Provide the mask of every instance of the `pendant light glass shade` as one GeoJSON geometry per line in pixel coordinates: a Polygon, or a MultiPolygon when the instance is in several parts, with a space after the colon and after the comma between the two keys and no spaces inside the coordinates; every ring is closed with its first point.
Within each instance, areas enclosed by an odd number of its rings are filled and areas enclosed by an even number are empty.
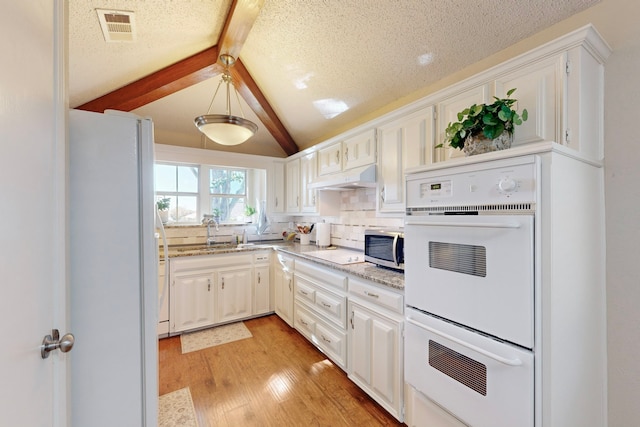
{"type": "Polygon", "coordinates": [[[258,128],[253,122],[240,117],[220,114],[221,115],[203,115],[196,118],[195,123],[198,128],[203,134],[216,143],[223,145],[238,145],[244,142],[254,135],[258,128]]]}
{"type": "Polygon", "coordinates": [[[236,93],[236,97],[241,108],[239,98],[227,68],[235,62],[234,58],[228,55],[221,55],[220,60],[225,66],[225,70],[219,83],[210,105],[209,109],[210,111],[221,84],[224,82],[226,89],[226,114],[209,114],[198,116],[193,120],[198,129],[209,139],[219,144],[231,146],[240,144],[244,142],[254,135],[258,128],[256,124],[242,117],[231,115],[230,108],[230,84],[236,93]]]}

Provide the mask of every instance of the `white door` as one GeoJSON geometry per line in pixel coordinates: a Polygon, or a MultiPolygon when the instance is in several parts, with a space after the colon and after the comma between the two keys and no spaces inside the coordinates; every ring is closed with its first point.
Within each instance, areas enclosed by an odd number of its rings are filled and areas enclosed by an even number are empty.
{"type": "Polygon", "coordinates": [[[3,325],[3,349],[0,353],[0,411],[3,426],[66,426],[66,366],[70,355],[55,351],[44,361],[40,354],[40,345],[44,336],[56,327],[66,334],[65,283],[66,279],[65,262],[65,92],[62,86],[64,19],[62,1],[34,0],[26,2],[4,2],[0,22],[4,37],[0,37],[0,49],[4,62],[0,70],[0,178],[2,193],[0,232],[0,269],[3,281],[3,296],[0,300],[0,319],[3,325]]]}

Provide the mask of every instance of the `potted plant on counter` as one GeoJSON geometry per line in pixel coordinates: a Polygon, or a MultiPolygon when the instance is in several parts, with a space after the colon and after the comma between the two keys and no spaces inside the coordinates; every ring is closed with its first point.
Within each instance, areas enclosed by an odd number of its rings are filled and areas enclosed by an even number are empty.
{"type": "Polygon", "coordinates": [[[161,198],[157,200],[156,205],[158,211],[161,219],[162,223],[165,224],[168,222],[168,216],[170,204],[170,198],[164,197],[166,198],[161,198]]]}
{"type": "MultiPolygon", "coordinates": [[[[475,104],[457,114],[458,121],[449,123],[445,131],[445,143],[454,148],[463,150],[467,156],[493,151],[510,148],[513,138],[514,127],[527,120],[529,114],[525,108],[520,116],[513,107],[517,100],[509,97],[517,90],[513,88],[508,91],[506,98],[493,97],[495,101],[491,104],[475,104]]],[[[435,147],[443,147],[442,143],[435,147]]]]}

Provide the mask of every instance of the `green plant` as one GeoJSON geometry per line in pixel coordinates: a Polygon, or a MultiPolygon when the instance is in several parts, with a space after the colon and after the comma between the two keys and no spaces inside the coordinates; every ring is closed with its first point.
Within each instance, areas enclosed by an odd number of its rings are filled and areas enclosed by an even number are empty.
{"type": "Polygon", "coordinates": [[[156,206],[157,204],[157,209],[161,211],[166,210],[170,207],[170,198],[162,198],[158,200],[157,199],[156,206]]]}
{"type": "Polygon", "coordinates": [[[249,217],[256,213],[256,209],[248,205],[245,208],[245,209],[244,213],[246,217],[249,217]]]}
{"type": "Polygon", "coordinates": [[[212,211],[213,218],[214,217],[220,217],[220,210],[218,208],[214,208],[212,211]]]}
{"type": "MultiPolygon", "coordinates": [[[[445,131],[445,143],[454,148],[463,149],[465,139],[470,136],[476,136],[482,134],[489,139],[494,139],[500,136],[504,131],[512,134],[515,125],[521,125],[528,117],[528,113],[525,108],[520,116],[512,107],[518,100],[509,98],[516,90],[515,87],[507,92],[507,98],[502,98],[494,97],[495,101],[491,105],[481,104],[475,104],[470,107],[465,109],[457,114],[458,122],[449,123],[445,131]]],[[[438,144],[436,148],[442,147],[444,144],[438,144]]]]}

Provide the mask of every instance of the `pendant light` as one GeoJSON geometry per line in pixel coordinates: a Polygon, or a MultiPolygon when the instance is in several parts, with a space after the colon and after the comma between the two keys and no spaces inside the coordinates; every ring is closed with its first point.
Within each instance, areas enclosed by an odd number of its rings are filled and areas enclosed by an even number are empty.
{"type": "MultiPolygon", "coordinates": [[[[220,61],[224,64],[225,68],[206,115],[197,116],[194,121],[199,131],[211,140],[219,144],[231,146],[240,144],[244,142],[254,135],[258,128],[258,126],[245,118],[231,115],[230,102],[230,85],[232,86],[239,104],[240,105],[238,93],[233,83],[231,76],[229,72],[229,67],[235,63],[235,58],[227,54],[220,55],[220,61]],[[226,114],[209,114],[216,96],[223,81],[226,87],[226,114]]],[[[241,106],[240,106],[241,114],[243,115],[241,106]]]]}

